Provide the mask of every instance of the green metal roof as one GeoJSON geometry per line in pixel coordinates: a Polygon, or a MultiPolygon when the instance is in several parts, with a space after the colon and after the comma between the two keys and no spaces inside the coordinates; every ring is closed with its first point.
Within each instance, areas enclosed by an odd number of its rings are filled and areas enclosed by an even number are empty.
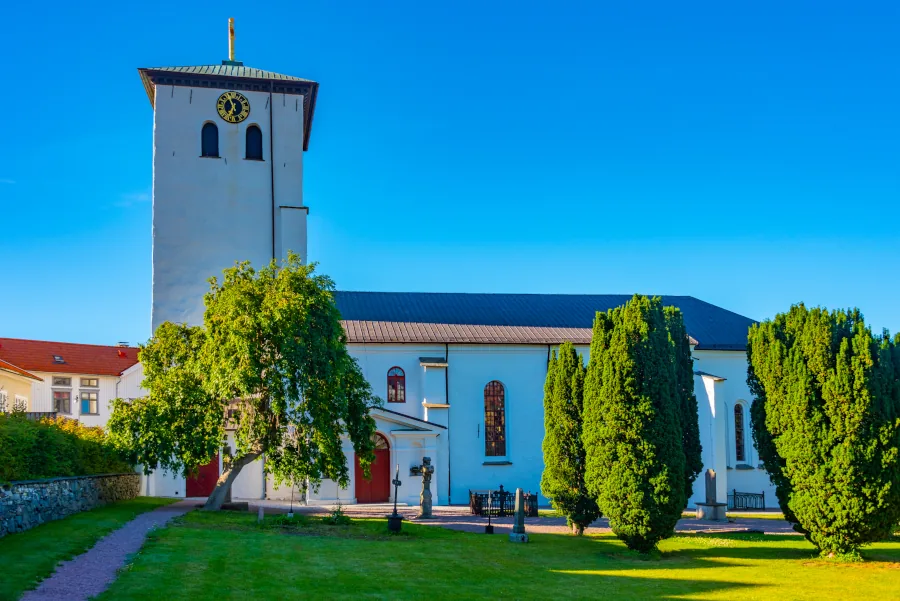
{"type": "Polygon", "coordinates": [[[304,82],[312,82],[312,80],[305,79],[253,68],[242,65],[227,64],[219,65],[184,66],[150,67],[145,69],[149,71],[155,71],[188,74],[195,74],[215,76],[249,78],[256,79],[293,81],[304,82]]]}

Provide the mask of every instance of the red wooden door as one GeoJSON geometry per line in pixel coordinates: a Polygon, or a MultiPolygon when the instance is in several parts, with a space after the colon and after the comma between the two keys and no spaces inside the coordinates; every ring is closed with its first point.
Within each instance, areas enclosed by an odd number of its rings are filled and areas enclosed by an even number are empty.
{"type": "Polygon", "coordinates": [[[205,497],[210,495],[214,488],[219,477],[219,457],[217,453],[208,464],[199,467],[196,473],[186,479],[186,497],[205,497]]]}
{"type": "Polygon", "coordinates": [[[380,434],[376,434],[375,460],[370,467],[370,479],[365,480],[358,458],[355,458],[355,482],[357,503],[383,503],[389,500],[391,487],[390,452],[387,442],[380,434]]]}

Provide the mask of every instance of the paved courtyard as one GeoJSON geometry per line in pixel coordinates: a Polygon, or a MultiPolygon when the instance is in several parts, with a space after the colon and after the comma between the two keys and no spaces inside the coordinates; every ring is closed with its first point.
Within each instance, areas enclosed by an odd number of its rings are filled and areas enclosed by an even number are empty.
{"type": "MultiPolygon", "coordinates": [[[[796,535],[790,524],[783,520],[759,518],[736,518],[726,523],[685,518],[678,521],[676,531],[685,533],[694,532],[714,533],[719,532],[758,532],[767,534],[796,535]]],[[[396,510],[409,521],[469,532],[484,532],[484,527],[488,522],[488,518],[471,515],[469,506],[437,506],[433,508],[434,519],[417,520],[419,507],[399,503],[396,510]]],[[[526,518],[526,529],[533,533],[569,533],[565,518],[557,517],[526,518]]],[[[393,511],[393,504],[367,504],[363,505],[342,505],[344,513],[353,517],[383,517],[393,511]]],[[[265,513],[285,513],[292,507],[288,501],[261,500],[246,500],[250,505],[250,510],[256,513],[261,506],[265,513]]],[[[297,514],[324,515],[333,510],[334,505],[303,506],[295,503],[292,510],[297,514]]],[[[495,533],[511,532],[513,517],[492,518],[491,522],[495,527],[495,533]]],[[[606,517],[593,522],[588,531],[609,532],[609,525],[606,517]]]]}

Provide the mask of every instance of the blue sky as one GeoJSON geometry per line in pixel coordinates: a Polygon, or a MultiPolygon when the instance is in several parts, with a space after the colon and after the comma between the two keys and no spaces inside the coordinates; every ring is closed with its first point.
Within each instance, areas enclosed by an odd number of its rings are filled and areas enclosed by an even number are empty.
{"type": "Polygon", "coordinates": [[[873,327],[900,330],[900,19],[897,2],[614,3],[518,2],[274,2],[266,3],[71,3],[55,6],[17,2],[6,7],[0,50],[6,61],[3,89],[4,141],[0,150],[0,336],[101,343],[146,341],[150,333],[152,111],[135,69],[141,66],[213,64],[227,57],[226,18],[236,17],[238,58],[247,65],[317,80],[321,84],[310,147],[305,157],[305,201],[310,207],[310,257],[345,290],[689,294],[760,320],[799,302],[830,307],[859,306],[873,327]]]}

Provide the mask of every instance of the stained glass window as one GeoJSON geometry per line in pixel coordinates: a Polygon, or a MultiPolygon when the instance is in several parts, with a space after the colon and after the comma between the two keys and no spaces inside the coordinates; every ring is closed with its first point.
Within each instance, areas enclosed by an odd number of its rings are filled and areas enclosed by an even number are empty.
{"type": "Polygon", "coordinates": [[[734,420],[735,442],[735,455],[736,461],[741,462],[745,461],[745,441],[743,404],[736,404],[734,408],[734,420]]]}
{"type": "Polygon", "coordinates": [[[405,372],[400,368],[395,366],[389,370],[387,376],[388,402],[393,402],[402,403],[406,401],[405,396],[405,372]]]}
{"type": "Polygon", "coordinates": [[[485,438],[485,456],[506,456],[505,421],[505,390],[503,384],[498,381],[491,381],[486,386],[484,390],[485,422],[484,430],[485,438]]]}

